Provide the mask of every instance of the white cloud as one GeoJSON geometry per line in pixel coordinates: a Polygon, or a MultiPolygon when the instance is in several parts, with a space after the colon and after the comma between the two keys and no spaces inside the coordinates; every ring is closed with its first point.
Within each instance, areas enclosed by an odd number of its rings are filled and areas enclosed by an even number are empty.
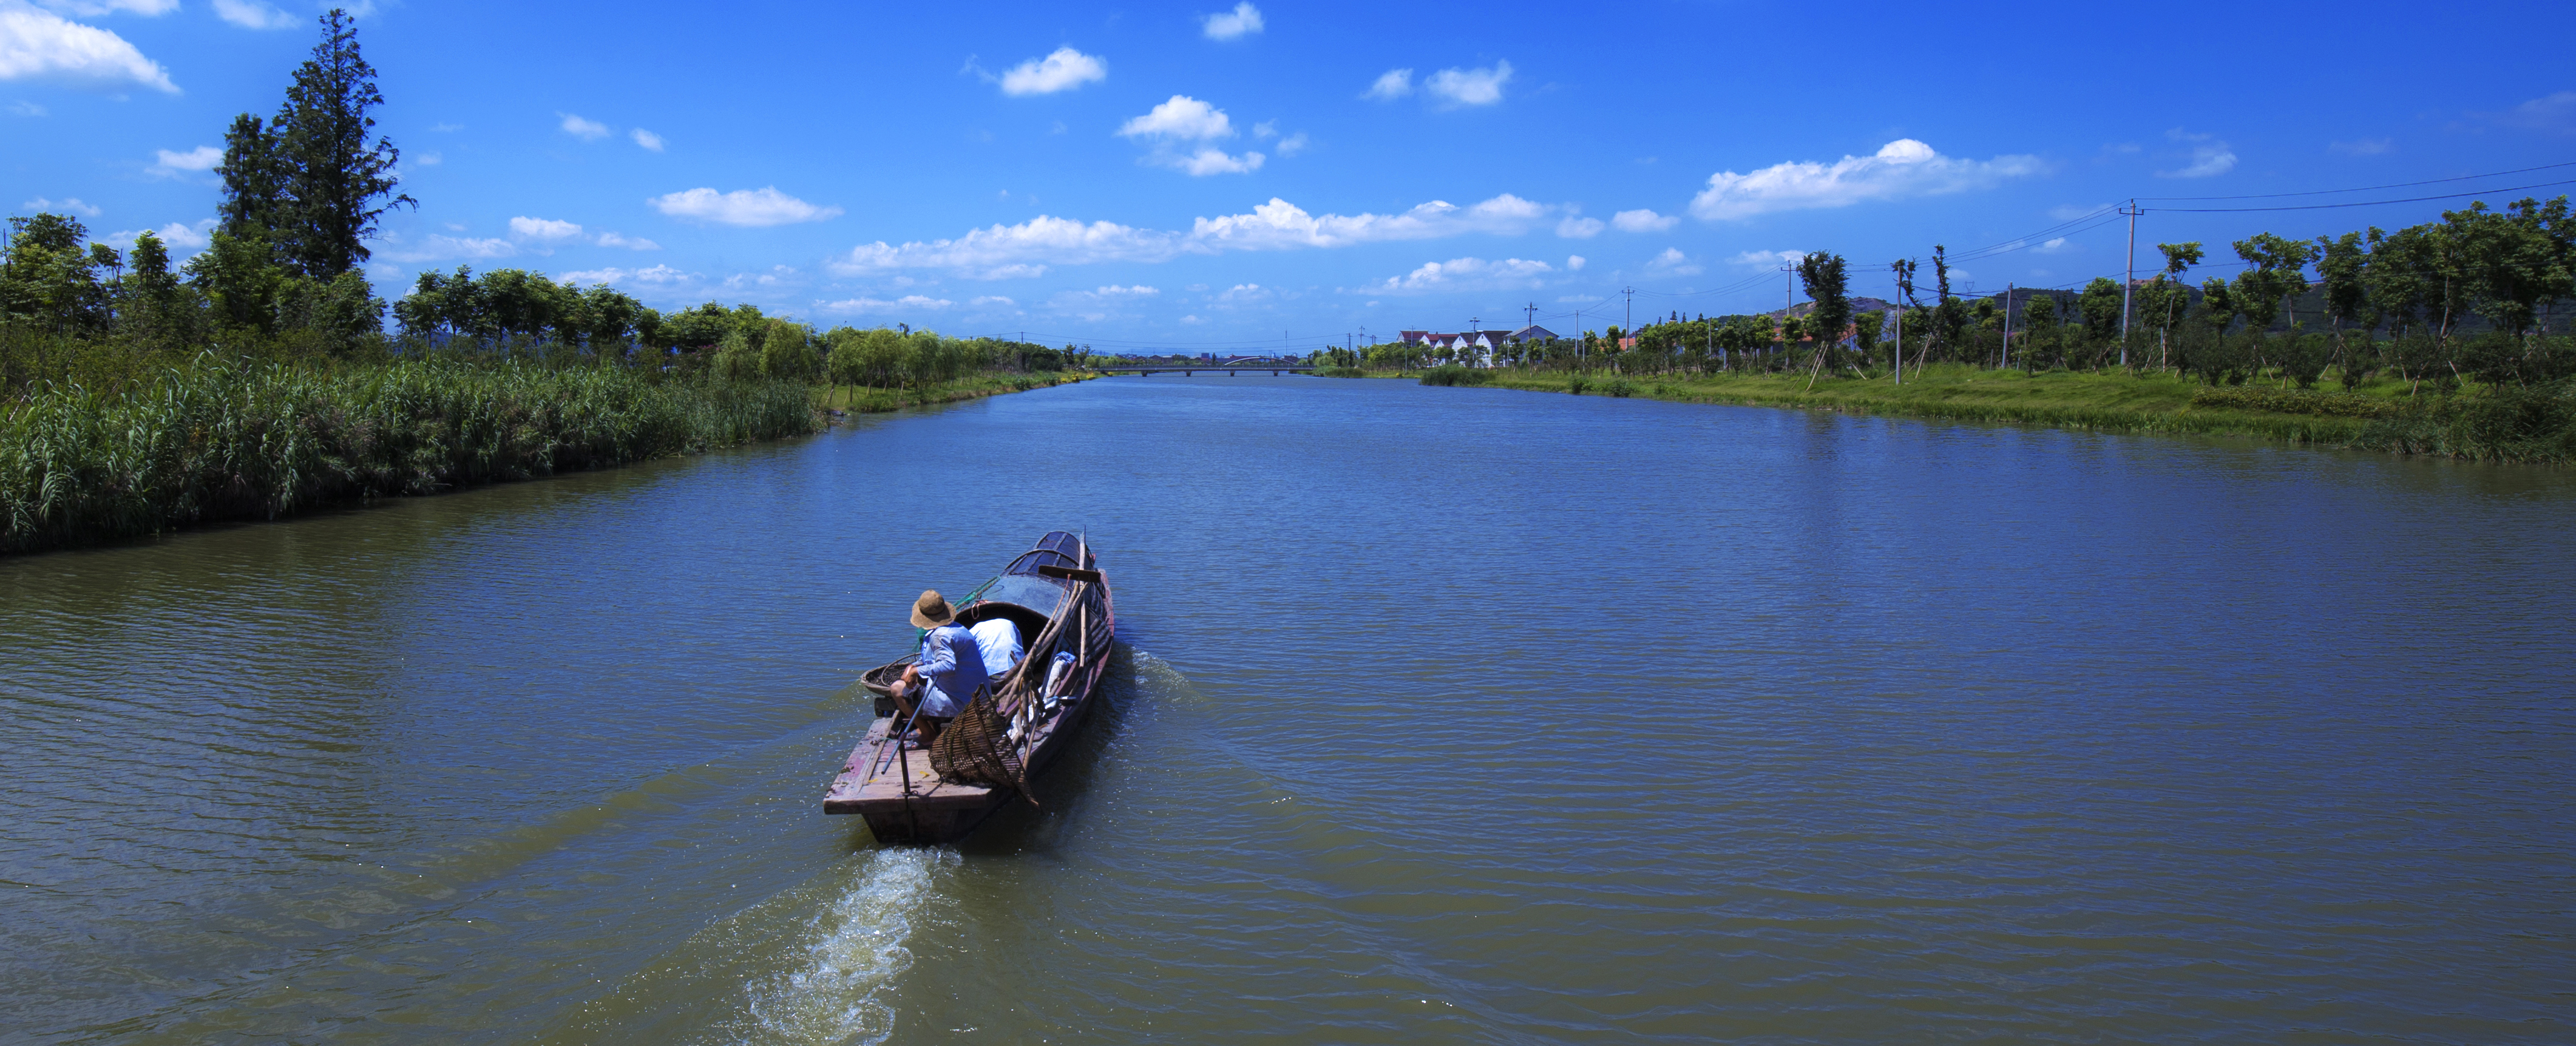
{"type": "Polygon", "coordinates": [[[1314,215],[1276,197],[1249,213],[1197,218],[1188,232],[1145,229],[1104,221],[1088,223],[1044,215],[1016,225],[997,224],[954,238],[892,246],[882,241],[859,246],[831,264],[835,273],[846,276],[914,268],[945,269],[982,280],[1042,275],[1049,266],[1119,261],[1160,263],[1185,254],[1342,247],[1355,244],[1430,239],[1476,233],[1517,236],[1563,210],[1506,194],[1466,207],[1435,200],[1398,214],[1314,215]]]}
{"type": "Polygon", "coordinates": [[[2576,130],[2576,90],[2566,90],[2526,101],[2498,117],[2500,123],[2532,129],[2562,132],[2576,130]]]}
{"type": "Polygon", "coordinates": [[[2394,150],[2393,138],[2383,137],[2375,139],[2366,138],[2347,142],[2341,141],[2330,143],[2329,148],[2333,151],[2358,156],[2384,155],[2394,150]]]}
{"type": "Polygon", "coordinates": [[[946,309],[954,305],[954,301],[915,294],[892,300],[881,300],[863,296],[839,301],[817,303],[817,308],[825,311],[845,313],[893,312],[946,309]]]}
{"type": "Polygon", "coordinates": [[[40,197],[25,202],[22,206],[33,211],[65,211],[89,217],[96,217],[102,213],[101,209],[74,197],[68,197],[60,201],[40,197]]]}
{"type": "Polygon", "coordinates": [[[12,4],[0,7],[0,80],[51,80],[107,88],[136,84],[175,94],[180,93],[164,67],[142,55],[135,47],[113,32],[69,21],[40,9],[12,4]]]}
{"type": "Polygon", "coordinates": [[[1554,267],[1540,261],[1509,258],[1494,262],[1471,256],[1442,262],[1426,263],[1405,275],[1355,289],[1354,293],[1400,294],[1464,290],[1519,289],[1537,287],[1545,275],[1556,271],[1554,267]]]}
{"type": "Polygon", "coordinates": [[[1593,218],[1570,215],[1560,221],[1556,227],[1556,234],[1562,238],[1590,238],[1597,235],[1606,228],[1605,222],[1593,218]]]}
{"type": "Polygon", "coordinates": [[[1691,214],[1708,221],[1738,219],[1777,211],[1841,207],[1865,201],[1950,193],[1990,187],[2005,180],[2037,173],[2044,165],[2035,155],[2007,155],[1981,161],[1942,156],[1923,142],[1900,138],[1867,157],[1847,156],[1830,165],[1808,161],[1787,161],[1745,175],[1726,170],[1711,176],[1706,189],[1693,197],[1691,214]]]}
{"type": "Polygon", "coordinates": [[[630,130],[630,138],[638,146],[651,151],[662,152],[665,148],[665,141],[661,136],[639,127],[630,130]]]}
{"type": "Polygon", "coordinates": [[[1413,93],[1414,87],[1412,80],[1414,70],[1410,68],[1399,68],[1383,73],[1361,97],[1384,101],[1405,97],[1413,93]]]}
{"type": "Polygon", "coordinates": [[[1503,86],[1511,77],[1513,71],[1509,61],[1498,61],[1494,67],[1482,69],[1444,69],[1426,78],[1423,90],[1452,106],[1476,106],[1493,104],[1501,100],[1503,86]]]}
{"type": "Polygon", "coordinates": [[[631,238],[612,231],[601,232],[596,241],[598,245],[605,247],[623,248],[640,251],[660,250],[662,246],[651,240],[639,237],[631,238]]]}
{"type": "Polygon", "coordinates": [[[1004,94],[1017,96],[1045,94],[1074,89],[1088,82],[1106,80],[1105,62],[1099,57],[1086,55],[1068,46],[1059,48],[1042,59],[1032,59],[1005,72],[999,79],[1004,94]]]}
{"type": "Polygon", "coordinates": [[[1188,155],[1160,153],[1147,157],[1146,161],[1163,166],[1169,166],[1194,176],[1234,173],[1248,173],[1261,167],[1265,160],[1264,154],[1256,151],[1248,151],[1238,156],[1210,147],[1204,147],[1188,155]]]}
{"type": "Polygon", "coordinates": [[[441,153],[434,151],[415,154],[412,158],[411,162],[419,166],[437,166],[443,162],[443,157],[441,153]]]}
{"type": "Polygon", "coordinates": [[[612,132],[610,128],[601,123],[585,119],[575,114],[559,113],[562,118],[559,126],[562,131],[586,141],[596,141],[608,137],[612,132]]]}
{"type": "Polygon", "coordinates": [[[544,241],[556,241],[570,239],[581,235],[584,229],[578,224],[566,221],[519,216],[510,219],[508,224],[513,236],[544,241]]]}
{"type": "Polygon", "coordinates": [[[1047,304],[1052,309],[1095,321],[1106,318],[1118,305],[1134,303],[1158,296],[1161,292],[1156,288],[1144,285],[1122,286],[1112,284],[1099,287],[1091,291],[1065,291],[1052,296],[1047,304]]]}
{"type": "Polygon", "coordinates": [[[1260,302],[1270,300],[1276,296],[1273,291],[1256,283],[1245,283],[1236,285],[1217,295],[1213,300],[1220,303],[1240,305],[1260,302]]]}
{"type": "MultiPolygon", "coordinates": [[[[151,232],[170,247],[195,249],[210,246],[210,238],[206,233],[216,225],[215,219],[202,219],[193,225],[173,221],[151,232]]],[[[119,232],[110,235],[113,242],[130,243],[139,233],[119,232]]]]}
{"type": "Polygon", "coordinates": [[[719,193],[712,188],[702,187],[648,199],[648,203],[666,215],[709,221],[738,226],[761,227],[826,220],[844,213],[839,206],[818,206],[779,192],[775,187],[719,193]]]}
{"type": "Polygon", "coordinates": [[[1286,157],[1293,156],[1305,149],[1309,143],[1309,138],[1306,133],[1301,131],[1290,135],[1282,139],[1276,146],[1276,152],[1281,156],[1286,157]]]}
{"type": "Polygon", "coordinates": [[[2088,207],[2073,205],[2060,205],[2049,210],[2049,216],[2060,221],[2069,221],[2109,211],[2115,208],[2113,204],[2106,203],[2088,207]]]}
{"type": "Polygon", "coordinates": [[[1647,268],[1652,271],[1685,276],[1698,274],[1703,270],[1699,265],[1691,263],[1687,257],[1676,248],[1668,248],[1647,263],[1647,268]]]}
{"type": "Polygon", "coordinates": [[[268,30],[290,28],[300,23],[299,19],[271,5],[253,0],[214,0],[213,7],[220,18],[229,23],[249,29],[268,30]]]}
{"type": "Polygon", "coordinates": [[[418,246],[407,248],[396,246],[383,255],[394,261],[416,262],[455,259],[488,259],[514,256],[518,253],[515,245],[508,240],[496,238],[461,238],[434,234],[423,239],[418,246]]]}
{"type": "Polygon", "coordinates": [[[1163,140],[1200,141],[1233,137],[1237,134],[1225,112],[1201,101],[1184,95],[1176,94],[1142,116],[1131,118],[1116,132],[1119,136],[1163,140]]]}
{"type": "Polygon", "coordinates": [[[970,300],[968,304],[973,307],[986,308],[1008,308],[1015,307],[1016,303],[1011,297],[997,296],[979,296],[970,300]]]}
{"type": "Polygon", "coordinates": [[[1662,216],[1649,208],[1616,212],[1611,223],[1624,232],[1647,232],[1668,230],[1679,222],[1679,216],[1662,216]]]}
{"type": "Polygon", "coordinates": [[[683,272],[667,265],[657,265],[647,269],[632,271],[616,267],[559,273],[556,278],[568,282],[668,285],[690,282],[700,278],[699,274],[683,272]]]}
{"type": "Polygon", "coordinates": [[[2074,244],[2064,237],[2056,237],[2048,240],[2030,249],[2036,254],[2059,254],[2079,250],[2080,246],[2074,244]]]}
{"type": "Polygon", "coordinates": [[[2174,171],[2157,172],[2159,177],[2178,178],[2193,178],[2210,177],[2226,173],[2234,168],[2239,159],[2226,142],[2216,140],[2209,134],[2188,134],[2178,127],[2168,132],[2168,137],[2174,141],[2192,143],[2190,163],[2174,171]]]}
{"type": "Polygon", "coordinates": [[[1755,251],[1747,250],[1728,260],[1733,264],[1753,266],[1766,266],[1793,265],[1804,258],[1807,252],[1792,250],[1766,251],[1755,251]]]}
{"type": "Polygon", "coordinates": [[[11,115],[25,117],[43,117],[49,114],[43,106],[34,103],[22,101],[14,101],[6,109],[11,115]]]}
{"type": "Polygon", "coordinates": [[[1208,38],[1218,40],[1233,40],[1249,34],[1258,34],[1264,30],[1263,16],[1251,2],[1241,2],[1230,12],[1201,16],[1204,32],[1208,38]]]}
{"type": "Polygon", "coordinates": [[[178,9],[178,0],[38,0],[36,5],[61,13],[78,16],[95,16],[118,12],[124,12],[152,18],[178,9]]]}
{"type": "Polygon", "coordinates": [[[222,162],[223,150],[213,146],[200,146],[185,153],[156,149],[156,163],[146,169],[147,173],[162,177],[175,177],[188,172],[209,172],[222,162]]]}
{"type": "Polygon", "coordinates": [[[1588,262],[1582,255],[1570,255],[1565,267],[1569,271],[1581,271],[1588,262]]]}

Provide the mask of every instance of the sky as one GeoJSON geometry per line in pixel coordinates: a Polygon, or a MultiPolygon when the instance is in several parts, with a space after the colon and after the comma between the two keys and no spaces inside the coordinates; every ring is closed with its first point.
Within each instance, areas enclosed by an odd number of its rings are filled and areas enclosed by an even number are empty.
{"type": "MultiPolygon", "coordinates": [[[[2127,271],[2130,220],[2110,208],[2137,201],[2136,266],[2153,271],[2156,242],[2205,241],[2213,261],[2193,276],[2230,274],[2228,242],[2262,231],[2300,238],[2435,220],[2442,209],[2576,189],[2576,64],[2566,57],[2576,4],[1870,5],[1643,2],[1619,6],[1480,4],[829,5],[487,4],[393,0],[351,8],[386,100],[378,128],[402,151],[401,186],[419,205],[386,216],[368,273],[390,299],[428,270],[517,268],[620,288],[661,309],[740,301],[818,325],[895,325],[1141,352],[1233,352],[1392,340],[1399,330],[1546,327],[1563,335],[1663,317],[1773,310],[1793,296],[1783,260],[1820,250],[1848,258],[1854,294],[1891,295],[1888,262],[1948,247],[1960,291],[2075,285],[2127,271]]],[[[202,245],[219,195],[211,169],[235,113],[271,114],[316,36],[317,5],[269,0],[0,0],[0,208],[70,213],[117,246],[156,228],[183,258],[202,245]]]]}

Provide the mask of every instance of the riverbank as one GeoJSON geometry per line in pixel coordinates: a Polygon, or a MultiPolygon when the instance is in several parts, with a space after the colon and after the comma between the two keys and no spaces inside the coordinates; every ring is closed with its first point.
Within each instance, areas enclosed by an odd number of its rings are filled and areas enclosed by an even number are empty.
{"type": "Polygon", "coordinates": [[[814,399],[818,408],[855,413],[883,413],[905,408],[946,403],[1049,387],[1097,378],[1101,375],[1078,372],[1042,372],[1019,374],[993,372],[975,375],[918,389],[892,389],[845,385],[819,388],[814,399]]]}
{"type": "MultiPolygon", "coordinates": [[[[1960,365],[1933,365],[1898,386],[1888,380],[1827,377],[1810,384],[1805,373],[1630,377],[1508,370],[1490,371],[1454,382],[1522,390],[2023,424],[2112,432],[2245,436],[2315,446],[2389,451],[2486,460],[2576,464],[2576,405],[2568,389],[2501,389],[2409,398],[2404,382],[2378,380],[2351,392],[2280,390],[2264,385],[2213,387],[2165,374],[1999,371],[1960,365]]],[[[1436,371],[1423,379],[1439,385],[1436,371]]]]}

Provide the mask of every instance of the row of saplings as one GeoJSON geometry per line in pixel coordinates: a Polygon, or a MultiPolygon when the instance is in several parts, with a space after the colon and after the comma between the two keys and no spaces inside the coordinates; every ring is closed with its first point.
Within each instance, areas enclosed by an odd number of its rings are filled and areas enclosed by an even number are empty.
{"type": "Polygon", "coordinates": [[[996,369],[1036,372],[1062,370],[1069,360],[1064,352],[1040,345],[984,339],[951,339],[932,332],[839,327],[818,334],[802,324],[772,318],[754,329],[735,328],[714,346],[676,355],[673,366],[679,373],[704,373],[725,379],[765,378],[881,388],[921,388],[996,369]]]}

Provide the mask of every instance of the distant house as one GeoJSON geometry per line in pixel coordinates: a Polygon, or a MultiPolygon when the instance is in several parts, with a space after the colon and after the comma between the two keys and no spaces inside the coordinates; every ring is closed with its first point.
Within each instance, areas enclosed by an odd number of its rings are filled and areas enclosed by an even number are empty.
{"type": "Polygon", "coordinates": [[[1532,325],[1510,333],[1504,340],[1516,344],[1532,341],[1543,341],[1554,340],[1560,336],[1542,326],[1532,325]]]}

